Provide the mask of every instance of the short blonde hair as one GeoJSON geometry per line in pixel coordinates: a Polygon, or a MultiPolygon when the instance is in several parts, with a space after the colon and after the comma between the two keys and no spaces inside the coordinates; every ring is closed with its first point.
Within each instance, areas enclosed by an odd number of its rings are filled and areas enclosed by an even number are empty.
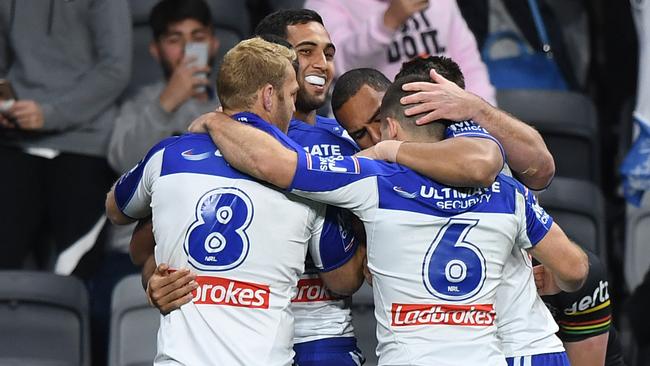
{"type": "Polygon", "coordinates": [[[286,75],[286,68],[292,66],[296,59],[295,51],[284,46],[266,41],[258,37],[242,41],[226,53],[220,68],[216,84],[220,101],[223,107],[227,109],[242,109],[249,108],[254,104],[257,91],[265,85],[270,84],[278,90],[282,88],[286,75]]]}

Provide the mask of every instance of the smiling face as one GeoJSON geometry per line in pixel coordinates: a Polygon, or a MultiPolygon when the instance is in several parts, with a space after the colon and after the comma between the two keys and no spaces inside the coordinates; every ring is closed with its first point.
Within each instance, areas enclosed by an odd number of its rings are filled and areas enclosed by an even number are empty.
{"type": "Polygon", "coordinates": [[[385,92],[378,92],[366,84],[361,87],[358,92],[348,99],[338,110],[334,111],[337,121],[345,128],[362,150],[375,145],[381,138],[379,113],[381,102],[385,92]]]}
{"type": "Polygon", "coordinates": [[[297,76],[300,89],[297,96],[296,109],[304,113],[308,113],[322,107],[325,103],[334,74],[334,60],[335,48],[328,34],[323,25],[317,22],[307,22],[309,23],[291,25],[287,26],[287,40],[294,48],[298,56],[299,68],[297,76]]]}

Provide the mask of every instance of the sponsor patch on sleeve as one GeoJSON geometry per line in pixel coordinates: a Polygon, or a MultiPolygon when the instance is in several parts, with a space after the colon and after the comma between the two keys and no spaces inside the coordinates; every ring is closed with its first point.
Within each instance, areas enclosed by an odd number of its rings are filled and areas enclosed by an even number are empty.
{"type": "Polygon", "coordinates": [[[360,174],[360,167],[358,159],[353,156],[346,157],[342,156],[326,156],[328,157],[311,155],[307,157],[307,170],[344,174],[360,174]]]}

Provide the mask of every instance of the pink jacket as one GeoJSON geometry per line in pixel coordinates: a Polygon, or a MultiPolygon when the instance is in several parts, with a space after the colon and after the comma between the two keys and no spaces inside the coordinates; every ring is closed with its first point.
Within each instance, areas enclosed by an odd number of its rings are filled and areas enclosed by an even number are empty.
{"type": "Polygon", "coordinates": [[[317,11],[323,18],[326,27],[337,49],[335,59],[337,76],[353,68],[368,67],[378,69],[392,80],[401,67],[401,63],[421,54],[442,55],[450,57],[459,64],[465,77],[467,89],[495,105],[495,91],[489,80],[487,69],[480,57],[475,38],[462,16],[455,0],[430,0],[430,7],[421,13],[417,13],[408,20],[405,26],[393,33],[383,25],[383,16],[389,4],[389,0],[307,0],[304,7],[317,11]]]}

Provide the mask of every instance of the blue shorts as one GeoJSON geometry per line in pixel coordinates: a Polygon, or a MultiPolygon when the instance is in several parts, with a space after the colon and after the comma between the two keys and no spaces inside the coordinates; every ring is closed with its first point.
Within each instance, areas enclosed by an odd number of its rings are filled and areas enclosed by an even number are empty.
{"type": "Polygon", "coordinates": [[[507,364],[509,366],[571,366],[568,358],[566,352],[558,352],[556,353],[551,353],[528,356],[524,356],[510,357],[506,358],[507,364]]]}
{"type": "Polygon", "coordinates": [[[365,362],[365,358],[357,347],[356,341],[356,337],[338,337],[334,338],[328,338],[302,343],[294,344],[294,350],[296,354],[294,360],[294,366],[360,366],[365,362]]]}

